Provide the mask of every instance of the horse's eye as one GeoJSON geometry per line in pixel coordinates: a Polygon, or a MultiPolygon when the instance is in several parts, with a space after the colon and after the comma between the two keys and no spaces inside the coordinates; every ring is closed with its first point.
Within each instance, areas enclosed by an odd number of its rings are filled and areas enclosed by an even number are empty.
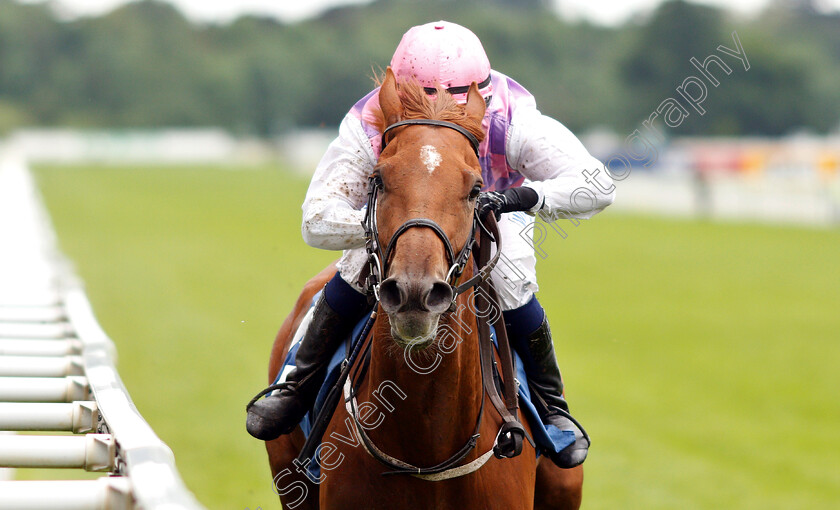
{"type": "Polygon", "coordinates": [[[375,185],[377,189],[382,190],[384,187],[383,181],[381,175],[376,174],[378,175],[374,175],[373,179],[374,185],[375,185]]]}
{"type": "Polygon", "coordinates": [[[479,195],[481,190],[481,186],[479,185],[475,185],[472,189],[469,195],[470,200],[475,200],[479,195]]]}

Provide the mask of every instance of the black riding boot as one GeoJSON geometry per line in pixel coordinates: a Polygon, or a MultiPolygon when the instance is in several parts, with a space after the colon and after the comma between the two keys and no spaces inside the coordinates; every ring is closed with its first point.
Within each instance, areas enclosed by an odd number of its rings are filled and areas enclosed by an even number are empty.
{"type": "Polygon", "coordinates": [[[559,468],[571,468],[583,463],[587,455],[590,442],[582,428],[571,417],[567,403],[563,395],[563,382],[556,358],[549,325],[546,317],[539,328],[528,336],[523,343],[527,349],[519,348],[518,352],[522,355],[531,391],[537,398],[532,399],[543,421],[555,426],[563,431],[570,430],[575,434],[575,442],[558,453],[548,452],[546,453],[559,468]]]}
{"type": "Polygon", "coordinates": [[[246,425],[247,431],[255,438],[268,441],[289,433],[299,424],[305,414],[312,406],[325,376],[327,365],[339,345],[355,327],[355,318],[348,318],[338,313],[327,303],[324,292],[316,303],[312,320],[301,342],[295,357],[296,368],[288,374],[284,386],[278,394],[269,396],[254,403],[248,410],[246,425]]]}

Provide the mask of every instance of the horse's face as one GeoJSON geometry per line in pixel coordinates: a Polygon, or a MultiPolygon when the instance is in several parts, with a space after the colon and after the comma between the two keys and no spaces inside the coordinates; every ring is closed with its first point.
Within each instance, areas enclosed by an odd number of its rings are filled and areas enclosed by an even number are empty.
{"type": "MultiPolygon", "coordinates": [[[[479,162],[467,138],[455,130],[442,127],[412,125],[400,128],[382,153],[375,171],[381,179],[377,216],[380,243],[385,245],[407,220],[419,218],[430,219],[440,226],[457,254],[471,236],[475,203],[482,184],[479,162]]],[[[440,316],[449,309],[453,299],[453,290],[446,279],[451,266],[443,241],[431,228],[419,226],[408,229],[398,237],[389,260],[384,262],[386,270],[380,289],[380,302],[384,311],[388,314],[393,338],[400,345],[420,349],[429,346],[435,337],[440,316]]],[[[391,124],[401,119],[403,105],[397,92],[395,80],[389,69],[380,92],[380,104],[387,123],[391,124]]],[[[467,116],[480,124],[486,106],[474,83],[465,108],[467,116]]]]}

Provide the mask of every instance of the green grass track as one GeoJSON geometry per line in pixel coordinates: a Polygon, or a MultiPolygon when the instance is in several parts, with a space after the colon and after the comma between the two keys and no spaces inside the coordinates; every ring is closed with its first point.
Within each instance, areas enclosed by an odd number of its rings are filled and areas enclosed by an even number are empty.
{"type": "MultiPolygon", "coordinates": [[[[549,256],[539,263],[540,300],[548,310],[572,409],[594,438],[586,470],[584,509],[840,509],[840,232],[628,216],[607,212],[577,226],[564,222],[565,240],[554,232],[542,247],[549,256]]],[[[118,346],[120,373],[141,413],[173,451],[186,484],[211,509],[277,508],[263,446],[244,432],[244,403],[265,384],[267,358],[273,337],[304,282],[338,254],[306,247],[300,236],[300,206],[309,180],[276,168],[176,167],[43,167],[35,173],[65,252],[82,276],[100,323],[118,346]]]]}

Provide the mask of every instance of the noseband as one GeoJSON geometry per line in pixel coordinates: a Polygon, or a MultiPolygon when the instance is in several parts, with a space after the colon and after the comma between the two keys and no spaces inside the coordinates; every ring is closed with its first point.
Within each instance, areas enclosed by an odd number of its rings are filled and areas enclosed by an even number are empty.
{"type": "MultiPolygon", "coordinates": [[[[365,231],[366,247],[369,263],[369,274],[366,284],[367,288],[372,290],[377,301],[379,300],[379,286],[387,274],[387,267],[399,237],[412,228],[430,228],[443,243],[446,251],[447,261],[450,265],[446,279],[453,291],[453,307],[457,296],[469,288],[486,280],[499,258],[499,253],[471,279],[460,285],[456,284],[463,271],[476,243],[476,233],[479,226],[489,234],[479,218],[477,210],[473,211],[473,223],[468,239],[458,254],[456,255],[450,240],[441,227],[433,220],[426,218],[417,218],[409,219],[397,228],[383,251],[380,243],[376,214],[378,193],[382,188],[381,178],[374,175],[369,178],[368,198],[366,215],[362,223],[365,231]]],[[[477,156],[479,143],[474,135],[459,125],[445,121],[425,119],[410,119],[391,124],[382,133],[382,150],[387,146],[386,134],[394,128],[409,125],[426,125],[444,127],[458,131],[469,140],[477,156]]]]}

